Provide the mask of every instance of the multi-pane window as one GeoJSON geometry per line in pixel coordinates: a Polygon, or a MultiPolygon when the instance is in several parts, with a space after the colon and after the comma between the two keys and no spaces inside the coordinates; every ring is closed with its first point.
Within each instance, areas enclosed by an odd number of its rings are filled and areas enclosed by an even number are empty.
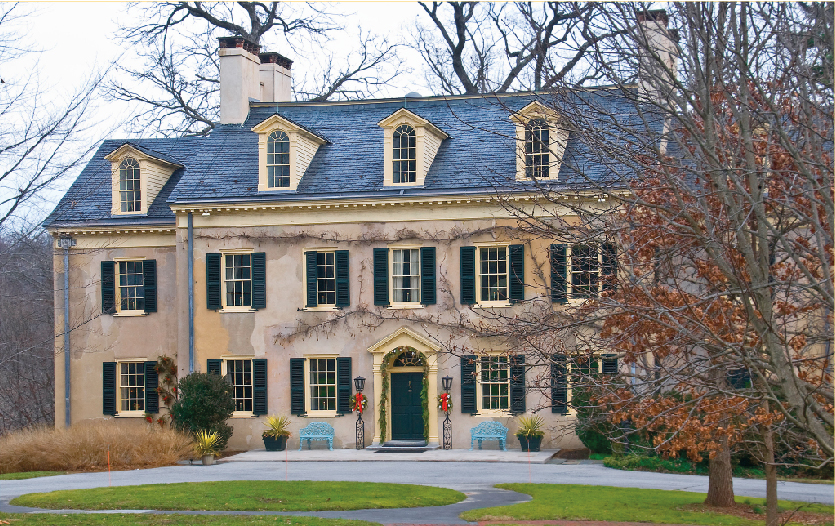
{"type": "Polygon", "coordinates": [[[278,188],[290,186],[290,144],[289,139],[286,133],[282,131],[275,131],[270,134],[267,143],[267,156],[268,186],[278,188]]]}
{"type": "Polygon", "coordinates": [[[317,252],[317,301],[318,305],[335,305],[336,301],[335,257],[335,252],[317,252]]]}
{"type": "Polygon", "coordinates": [[[393,133],[393,183],[411,183],[416,181],[416,137],[414,128],[404,124],[395,129],[393,133]]]}
{"type": "Polygon", "coordinates": [[[144,311],[145,307],[144,292],[143,261],[120,261],[118,264],[118,291],[119,299],[117,303],[120,311],[144,311]]]}
{"type": "Polygon", "coordinates": [[[119,184],[120,206],[121,212],[136,212],[141,211],[140,167],[137,161],[132,158],[126,158],[121,163],[119,167],[119,184]]]}
{"type": "Polygon", "coordinates": [[[528,122],[525,131],[525,163],[527,176],[533,178],[549,178],[550,149],[549,128],[547,122],[541,119],[535,119],[528,122]]]}
{"type": "Polygon", "coordinates": [[[233,397],[235,404],[235,411],[250,412],[253,410],[253,392],[252,369],[252,360],[226,360],[226,372],[233,389],[233,397]]]}
{"type": "Polygon", "coordinates": [[[252,289],[251,254],[226,254],[224,257],[224,263],[225,273],[224,277],[225,295],[225,307],[231,307],[252,306],[252,289]]]}
{"type": "Polygon", "coordinates": [[[309,367],[310,411],[331,411],[336,410],[336,359],[332,358],[323,358],[321,359],[309,359],[309,367]]]}
{"type": "Polygon", "coordinates": [[[392,285],[393,301],[397,303],[411,303],[420,302],[420,249],[392,249],[392,285]]]}
{"type": "Polygon", "coordinates": [[[480,296],[479,302],[508,301],[508,278],[507,247],[482,247],[479,250],[480,265],[479,266],[480,296]]]}
{"type": "Polygon", "coordinates": [[[119,381],[120,411],[145,411],[145,367],[143,362],[120,362],[119,381]]]}
{"type": "Polygon", "coordinates": [[[505,410],[509,409],[510,372],[508,357],[504,356],[481,357],[480,366],[481,410],[505,410]]]}
{"type": "Polygon", "coordinates": [[[578,245],[571,246],[571,255],[570,260],[572,297],[577,298],[583,298],[596,297],[598,293],[599,261],[599,246],[590,244],[588,245],[578,245]]]}

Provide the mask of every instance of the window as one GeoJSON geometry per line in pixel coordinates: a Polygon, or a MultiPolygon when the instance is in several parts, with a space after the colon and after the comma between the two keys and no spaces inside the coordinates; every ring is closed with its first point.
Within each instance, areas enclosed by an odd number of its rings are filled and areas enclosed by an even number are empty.
{"type": "Polygon", "coordinates": [[[322,310],[350,307],[349,250],[327,250],[323,251],[307,250],[305,254],[305,309],[322,310]]]}
{"type": "Polygon", "coordinates": [[[532,178],[549,178],[550,147],[549,128],[548,123],[542,119],[533,119],[528,122],[525,128],[525,164],[527,177],[532,178]]]}
{"type": "Polygon", "coordinates": [[[230,381],[233,388],[233,396],[235,404],[235,411],[240,412],[253,412],[253,387],[252,360],[246,359],[244,360],[226,360],[226,374],[230,381]]]}
{"type": "Polygon", "coordinates": [[[613,289],[617,272],[616,249],[612,243],[588,243],[574,245],[558,244],[551,245],[551,293],[552,301],[558,303],[565,303],[569,298],[576,299],[596,298],[601,292],[613,289]]]}
{"type": "Polygon", "coordinates": [[[577,298],[583,298],[596,297],[598,292],[599,258],[599,251],[597,246],[593,245],[572,245],[571,250],[570,264],[571,270],[571,281],[572,297],[577,298]]]}
{"type": "Polygon", "coordinates": [[[316,259],[316,279],[317,305],[335,305],[336,301],[335,252],[317,252],[316,259]]]}
{"type": "Polygon", "coordinates": [[[419,303],[421,300],[420,283],[420,249],[392,249],[392,290],[393,302],[398,303],[419,303]]]}
{"type": "Polygon", "coordinates": [[[417,167],[416,156],[416,137],[414,128],[408,125],[401,125],[394,130],[393,137],[393,183],[414,183],[416,180],[417,167]]]}
{"type": "Polygon", "coordinates": [[[119,365],[119,388],[118,390],[120,403],[119,408],[120,412],[136,411],[145,412],[145,362],[121,362],[119,365]]]}
{"type": "Polygon", "coordinates": [[[481,247],[479,251],[479,290],[480,294],[479,299],[479,303],[492,302],[504,302],[508,301],[508,278],[507,247],[481,247]]]}
{"type": "Polygon", "coordinates": [[[510,409],[510,366],[508,357],[504,356],[490,356],[480,358],[480,405],[479,410],[497,410],[502,411],[510,409]]]}
{"type": "Polygon", "coordinates": [[[141,211],[142,206],[141,202],[140,169],[138,162],[134,159],[129,157],[123,160],[119,166],[119,185],[120,207],[121,212],[137,212],[141,211]]]}
{"type": "Polygon", "coordinates": [[[119,312],[141,311],[145,312],[145,295],[144,284],[143,261],[118,261],[118,283],[117,292],[118,296],[117,303],[119,312]]]}
{"type": "Polygon", "coordinates": [[[289,138],[285,132],[281,131],[274,131],[269,136],[267,143],[267,157],[268,187],[273,188],[288,188],[290,184],[290,143],[289,138]]]}
{"type": "Polygon", "coordinates": [[[224,254],[224,286],[225,292],[224,296],[225,300],[224,307],[251,307],[252,303],[252,254],[224,254]]]}
{"type": "Polygon", "coordinates": [[[309,360],[309,411],[335,411],[337,398],[336,358],[316,358],[309,360]]]}

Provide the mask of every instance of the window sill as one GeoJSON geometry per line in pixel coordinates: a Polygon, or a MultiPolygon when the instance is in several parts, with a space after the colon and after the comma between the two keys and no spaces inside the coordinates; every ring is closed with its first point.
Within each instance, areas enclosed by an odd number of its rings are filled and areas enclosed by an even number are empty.
{"type": "Polygon", "coordinates": [[[426,307],[422,304],[418,303],[392,303],[386,308],[389,310],[397,310],[418,309],[422,309],[426,307]]]}
{"type": "Polygon", "coordinates": [[[256,416],[250,411],[236,411],[232,414],[231,418],[253,418],[256,416]]]}
{"type": "Polygon", "coordinates": [[[146,412],[142,411],[122,411],[113,416],[116,418],[144,418],[146,412]]]}
{"type": "Polygon", "coordinates": [[[148,313],[144,311],[119,311],[113,314],[114,317],[129,317],[146,316],[148,313]]]}
{"type": "Polygon", "coordinates": [[[337,411],[308,411],[304,414],[309,417],[324,418],[335,418],[338,416],[337,411]]]}
{"type": "Polygon", "coordinates": [[[513,306],[512,302],[482,302],[473,305],[473,308],[480,309],[500,308],[504,308],[513,306]]]}
{"type": "Polygon", "coordinates": [[[485,418],[494,418],[501,417],[506,418],[513,417],[509,410],[483,410],[471,416],[485,418]]]}
{"type": "Polygon", "coordinates": [[[218,312],[223,313],[245,313],[256,312],[256,310],[248,307],[226,307],[219,310],[218,312]]]}
{"type": "Polygon", "coordinates": [[[342,310],[334,305],[320,305],[322,306],[310,307],[305,307],[301,310],[311,312],[326,312],[342,310]]]}

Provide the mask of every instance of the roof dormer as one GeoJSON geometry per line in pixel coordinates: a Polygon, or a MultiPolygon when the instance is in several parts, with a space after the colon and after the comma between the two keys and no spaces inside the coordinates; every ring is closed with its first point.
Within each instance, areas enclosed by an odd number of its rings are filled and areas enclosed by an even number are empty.
{"type": "Polygon", "coordinates": [[[517,159],[516,166],[516,179],[520,181],[533,179],[556,182],[568,139],[569,131],[564,118],[554,110],[538,102],[534,101],[510,116],[516,128],[517,159]]]}
{"type": "Polygon", "coordinates": [[[319,147],[328,142],[325,138],[279,115],[273,115],[255,126],[251,130],[259,134],[259,191],[288,190],[295,190],[319,147]]]}
{"type": "Polygon", "coordinates": [[[111,214],[116,215],[147,215],[149,207],[172,174],[183,165],[145,148],[139,147],[130,143],[126,143],[104,157],[111,162],[112,170],[112,203],[111,214]]]}
{"type": "Polygon", "coordinates": [[[450,136],[430,122],[406,109],[401,108],[377,124],[384,129],[384,186],[422,186],[427,173],[443,140],[450,136]]]}

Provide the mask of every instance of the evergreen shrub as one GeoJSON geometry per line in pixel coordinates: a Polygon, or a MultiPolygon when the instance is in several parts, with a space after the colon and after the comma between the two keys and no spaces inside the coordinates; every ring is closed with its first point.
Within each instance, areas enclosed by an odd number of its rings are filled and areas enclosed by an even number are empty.
{"type": "Polygon", "coordinates": [[[225,422],[232,416],[235,406],[232,387],[224,378],[217,374],[193,373],[180,379],[178,383],[179,398],[171,407],[173,426],[196,437],[199,432],[216,433],[218,436],[218,450],[225,449],[229,439],[232,435],[234,429],[225,422]]]}

